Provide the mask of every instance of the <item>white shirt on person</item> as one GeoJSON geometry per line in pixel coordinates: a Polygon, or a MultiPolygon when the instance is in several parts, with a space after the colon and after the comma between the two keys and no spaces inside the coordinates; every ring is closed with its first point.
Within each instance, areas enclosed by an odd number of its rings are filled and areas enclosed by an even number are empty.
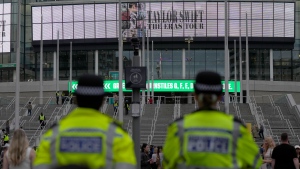
{"type": "Polygon", "coordinates": [[[31,166],[30,153],[32,149],[29,147],[28,147],[26,151],[26,156],[24,160],[17,166],[14,166],[9,163],[11,163],[8,157],[9,157],[9,153],[7,150],[6,156],[8,160],[9,165],[9,169],[31,169],[31,166]]]}
{"type": "Polygon", "coordinates": [[[155,162],[156,162],[157,156],[157,154],[155,153],[153,154],[152,155],[152,161],[155,162]]]}

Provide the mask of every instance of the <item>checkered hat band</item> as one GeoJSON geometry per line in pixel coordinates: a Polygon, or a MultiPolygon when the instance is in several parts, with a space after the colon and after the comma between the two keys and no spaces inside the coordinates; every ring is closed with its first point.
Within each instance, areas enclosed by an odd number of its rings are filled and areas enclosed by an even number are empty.
{"type": "Polygon", "coordinates": [[[96,96],[102,95],[104,94],[104,90],[103,87],[98,87],[82,86],[78,86],[76,92],[77,94],[81,95],[96,96]]]}
{"type": "Polygon", "coordinates": [[[196,83],[195,88],[200,91],[214,92],[218,92],[222,91],[222,87],[221,83],[220,85],[210,85],[198,83],[196,83]]]}

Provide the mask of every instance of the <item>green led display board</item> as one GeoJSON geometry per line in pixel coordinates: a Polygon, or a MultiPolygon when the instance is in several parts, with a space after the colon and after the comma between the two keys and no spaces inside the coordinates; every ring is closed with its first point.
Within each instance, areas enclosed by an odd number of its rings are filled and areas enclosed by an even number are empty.
{"type": "MultiPolygon", "coordinates": [[[[194,80],[154,80],[154,92],[193,92],[194,90],[193,86],[194,80]]],[[[104,86],[105,92],[118,92],[119,90],[119,81],[117,80],[105,80],[104,82],[104,86]]],[[[239,91],[240,93],[240,81],[237,81],[237,86],[236,86],[234,81],[229,81],[229,92],[235,92],[235,87],[236,87],[238,93],[239,91]]],[[[72,92],[74,92],[77,88],[77,81],[73,81],[72,84],[72,92]]],[[[123,79],[123,91],[125,92],[129,92],[132,90],[126,90],[125,87],[125,82],[123,79]]],[[[225,84],[224,81],[222,81],[223,87],[223,92],[225,88],[225,84]]],[[[152,81],[150,81],[150,90],[152,90],[152,81]]]]}

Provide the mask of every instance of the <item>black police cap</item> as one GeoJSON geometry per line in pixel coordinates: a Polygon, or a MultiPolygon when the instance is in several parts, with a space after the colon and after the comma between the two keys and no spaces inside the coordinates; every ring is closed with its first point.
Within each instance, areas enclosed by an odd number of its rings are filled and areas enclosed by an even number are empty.
{"type": "Polygon", "coordinates": [[[204,72],[199,72],[196,77],[196,81],[194,85],[194,89],[197,94],[202,93],[215,94],[220,95],[222,92],[222,88],[221,77],[218,73],[210,71],[202,71],[204,72]]]}
{"type": "Polygon", "coordinates": [[[79,78],[78,83],[77,89],[75,93],[76,95],[85,96],[102,96],[106,95],[104,91],[104,82],[102,78],[98,76],[90,74],[86,74],[88,75],[84,75],[79,78]]]}

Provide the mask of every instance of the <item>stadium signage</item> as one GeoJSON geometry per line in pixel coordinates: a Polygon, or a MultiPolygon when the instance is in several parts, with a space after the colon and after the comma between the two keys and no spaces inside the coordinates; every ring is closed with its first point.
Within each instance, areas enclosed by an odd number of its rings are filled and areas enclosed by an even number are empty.
{"type": "MultiPolygon", "coordinates": [[[[154,88],[154,92],[193,92],[194,90],[193,86],[194,84],[194,80],[154,80],[154,85],[153,83],[154,88]]],[[[118,92],[119,90],[119,81],[117,80],[105,80],[104,82],[104,86],[105,92],[118,92]]],[[[239,93],[240,91],[240,81],[237,81],[237,86],[235,86],[235,82],[233,81],[229,81],[228,85],[229,89],[229,92],[235,92],[235,88],[239,93]]],[[[72,92],[76,92],[78,82],[77,81],[73,81],[71,87],[72,85],[72,92]]],[[[151,83],[147,82],[147,89],[152,90],[152,81],[149,82],[151,83]]],[[[126,90],[125,86],[125,82],[123,79],[123,91],[125,92],[129,92],[132,90],[126,90]]],[[[223,92],[225,88],[225,83],[226,82],[222,81],[223,87],[223,92]]]]}
{"type": "MultiPolygon", "coordinates": [[[[143,29],[147,29],[149,37],[224,37],[225,18],[224,17],[224,2],[181,2],[134,2],[122,3],[121,7],[122,17],[122,36],[129,38],[133,36],[141,37],[143,34],[143,29]]],[[[118,31],[119,27],[118,22],[118,5],[115,3],[99,4],[94,4],[59,5],[51,6],[32,6],[32,29],[33,41],[41,40],[41,15],[43,15],[43,40],[56,40],[58,31],[60,39],[87,39],[110,38],[119,38],[118,31]]],[[[284,3],[282,2],[230,2],[228,5],[228,14],[229,20],[228,24],[230,37],[239,37],[241,28],[241,36],[246,36],[246,23],[245,18],[247,10],[249,19],[248,26],[248,37],[281,37],[294,38],[294,33],[295,3],[291,2],[284,3]]],[[[5,25],[9,25],[8,20],[5,25]]]]}
{"type": "Polygon", "coordinates": [[[148,15],[148,29],[204,29],[203,18],[204,11],[202,10],[188,10],[182,11],[184,10],[176,11],[169,10],[167,11],[164,10],[160,11],[147,11],[148,15]]]}

